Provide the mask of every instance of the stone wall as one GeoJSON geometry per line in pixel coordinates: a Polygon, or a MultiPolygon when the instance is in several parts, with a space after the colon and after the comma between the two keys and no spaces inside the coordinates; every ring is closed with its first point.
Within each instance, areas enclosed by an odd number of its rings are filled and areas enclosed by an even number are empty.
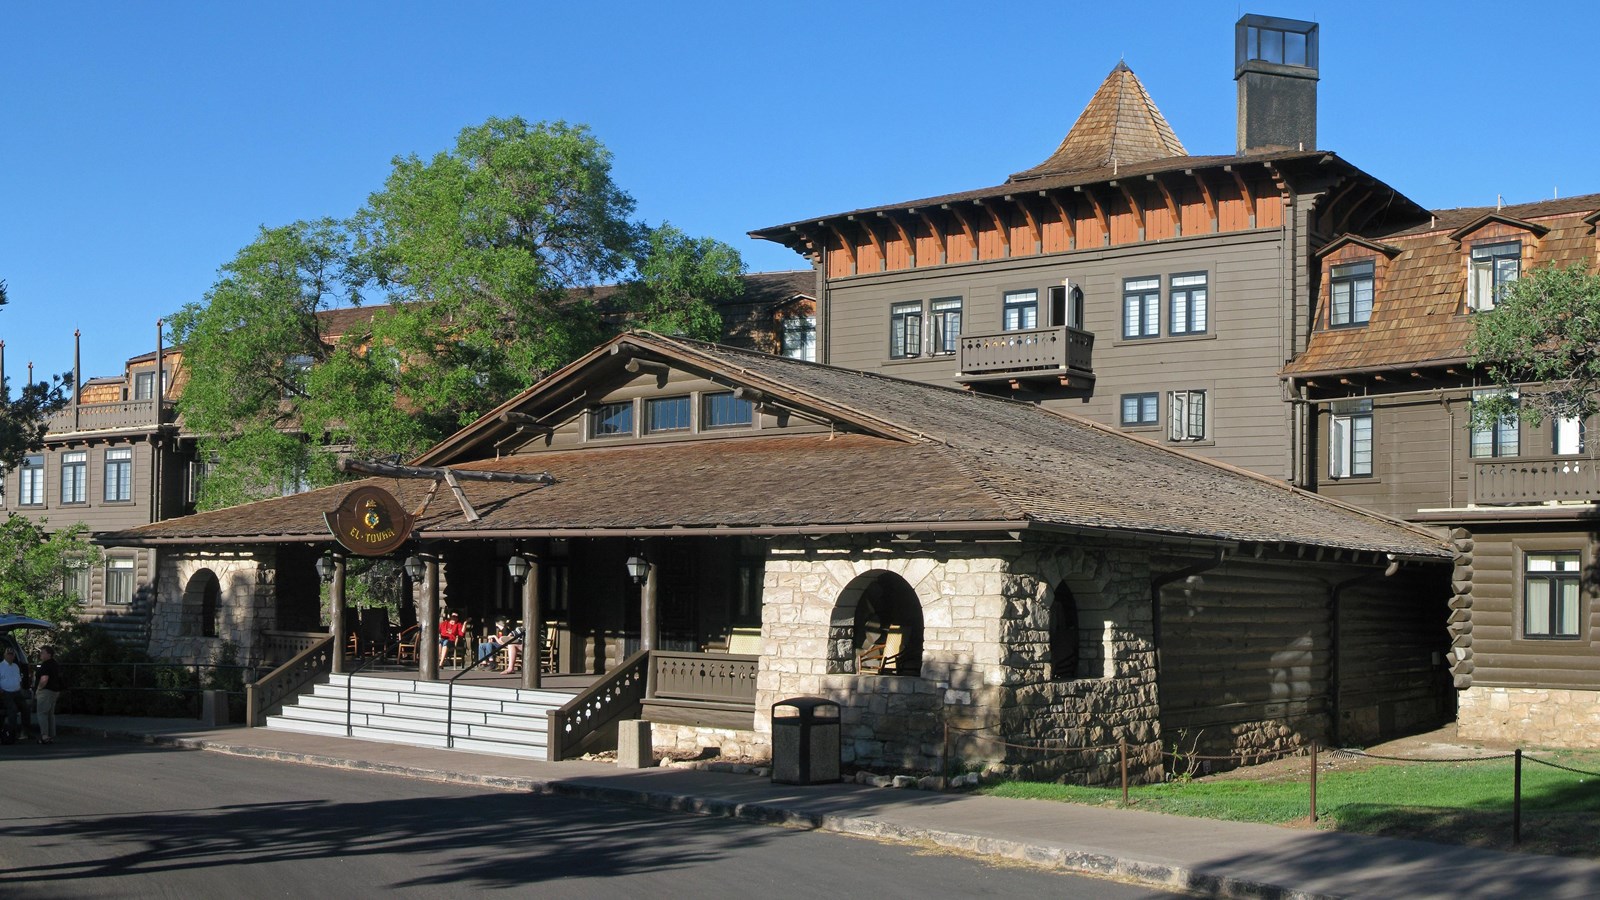
{"type": "Polygon", "coordinates": [[[1458,734],[1462,739],[1493,741],[1530,746],[1594,749],[1600,747],[1600,692],[1560,689],[1489,687],[1474,685],[1459,693],[1458,734]]]}
{"type": "Polygon", "coordinates": [[[258,640],[263,631],[275,628],[275,576],[270,549],[253,552],[162,554],[156,582],[156,601],[152,617],[149,651],[157,659],[206,663],[217,661],[224,642],[230,641],[238,646],[238,663],[249,665],[259,661],[258,640]],[[185,591],[190,581],[203,570],[211,570],[220,586],[216,637],[192,636],[193,628],[185,626],[185,591]]]}
{"type": "Polygon", "coordinates": [[[699,757],[714,749],[717,755],[725,759],[757,761],[770,759],[770,741],[768,735],[758,735],[755,731],[660,723],[652,723],[652,745],[654,750],[676,757],[699,757]]]}

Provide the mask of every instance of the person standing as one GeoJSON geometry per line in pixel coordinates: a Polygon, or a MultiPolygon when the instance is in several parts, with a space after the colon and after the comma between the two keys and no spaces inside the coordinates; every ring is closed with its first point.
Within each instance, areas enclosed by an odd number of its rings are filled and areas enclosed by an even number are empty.
{"type": "Polygon", "coordinates": [[[12,647],[7,646],[0,661],[0,702],[3,702],[4,711],[3,736],[4,743],[14,743],[21,735],[20,717],[25,709],[25,700],[23,692],[22,670],[17,661],[16,654],[12,647]]]}
{"type": "Polygon", "coordinates": [[[65,687],[52,645],[39,648],[40,661],[35,670],[35,690],[38,737],[39,744],[52,744],[56,736],[56,708],[60,693],[65,687]]]}

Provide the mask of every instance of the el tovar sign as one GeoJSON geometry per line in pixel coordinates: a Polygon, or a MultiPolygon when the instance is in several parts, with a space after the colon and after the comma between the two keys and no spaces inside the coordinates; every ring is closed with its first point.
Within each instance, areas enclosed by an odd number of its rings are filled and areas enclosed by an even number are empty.
{"type": "Polygon", "coordinates": [[[373,486],[363,486],[352,490],[338,507],[324,516],[331,533],[341,546],[352,553],[361,556],[380,556],[389,554],[409,538],[415,521],[401,506],[395,497],[383,489],[373,486]]]}

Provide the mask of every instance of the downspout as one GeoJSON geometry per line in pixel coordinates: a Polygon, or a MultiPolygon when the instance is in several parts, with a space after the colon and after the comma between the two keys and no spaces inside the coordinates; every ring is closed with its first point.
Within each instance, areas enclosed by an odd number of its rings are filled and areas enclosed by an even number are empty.
{"type": "Polygon", "coordinates": [[[1348,589],[1368,582],[1393,575],[1399,569],[1399,561],[1392,559],[1383,572],[1370,571],[1333,584],[1330,589],[1329,608],[1330,659],[1329,664],[1330,742],[1336,745],[1341,742],[1341,676],[1340,655],[1341,601],[1343,593],[1348,589]]]}

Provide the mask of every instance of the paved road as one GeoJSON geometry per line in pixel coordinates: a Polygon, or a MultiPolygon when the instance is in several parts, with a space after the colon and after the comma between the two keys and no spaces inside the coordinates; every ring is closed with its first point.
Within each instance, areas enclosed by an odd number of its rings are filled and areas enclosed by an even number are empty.
{"type": "Polygon", "coordinates": [[[394,777],[70,737],[54,746],[19,745],[0,752],[0,895],[12,898],[360,896],[387,893],[435,898],[494,892],[515,896],[596,897],[638,896],[714,898],[816,896],[891,898],[1046,895],[1055,897],[1124,898],[1169,896],[1138,887],[1017,867],[996,867],[973,859],[837,836],[522,793],[484,791],[394,777]]]}

